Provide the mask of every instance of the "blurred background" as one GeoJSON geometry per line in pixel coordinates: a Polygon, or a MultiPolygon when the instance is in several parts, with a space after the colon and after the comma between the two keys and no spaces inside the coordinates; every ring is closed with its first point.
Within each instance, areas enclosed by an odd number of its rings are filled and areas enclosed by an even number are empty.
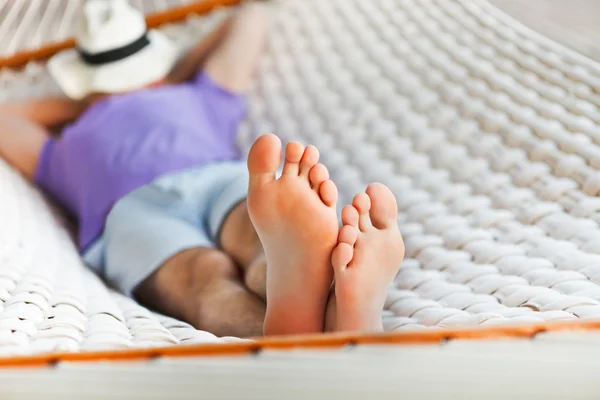
{"type": "MultiPolygon", "coordinates": [[[[531,28],[551,38],[600,62],[600,1],[594,0],[490,0],[491,3],[531,28]]],[[[75,18],[77,10],[84,0],[0,0],[0,58],[24,48],[35,48],[47,42],[48,38],[63,39],[71,35],[73,25],[71,21],[75,18]],[[55,25],[57,19],[62,23],[55,25]]],[[[130,0],[133,5],[150,13],[190,2],[192,0],[130,0]]]]}
{"type": "Polygon", "coordinates": [[[600,2],[595,0],[492,0],[490,2],[508,14],[514,17],[529,27],[555,40],[600,62],[600,2]]]}

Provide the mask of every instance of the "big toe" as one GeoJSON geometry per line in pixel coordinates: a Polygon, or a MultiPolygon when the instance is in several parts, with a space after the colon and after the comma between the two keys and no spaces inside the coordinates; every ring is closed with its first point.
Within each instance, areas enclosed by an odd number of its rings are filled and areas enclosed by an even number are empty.
{"type": "Polygon", "coordinates": [[[370,217],[374,226],[379,229],[384,229],[397,224],[396,218],[397,218],[398,211],[396,199],[390,189],[384,185],[379,183],[373,183],[367,187],[366,192],[371,202],[370,217]]]}
{"type": "Polygon", "coordinates": [[[250,150],[247,163],[250,176],[250,186],[261,184],[274,180],[276,172],[280,164],[282,147],[280,139],[276,136],[272,134],[267,134],[260,137],[255,141],[250,150]]]}

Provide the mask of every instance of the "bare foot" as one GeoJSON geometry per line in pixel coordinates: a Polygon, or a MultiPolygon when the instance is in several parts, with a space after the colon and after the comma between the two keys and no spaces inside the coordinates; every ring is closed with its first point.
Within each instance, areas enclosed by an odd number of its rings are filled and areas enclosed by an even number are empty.
{"type": "Polygon", "coordinates": [[[331,252],[336,245],[339,228],[336,213],[337,189],[329,178],[327,169],[321,164],[317,164],[319,153],[313,145],[306,148],[298,142],[291,142],[287,145],[285,161],[282,176],[278,179],[274,179],[281,160],[281,142],[275,135],[264,135],[255,142],[250,151],[248,162],[250,177],[248,197],[248,211],[263,246],[268,266],[266,287],[267,307],[264,328],[264,335],[297,334],[323,331],[325,308],[333,276],[330,260],[331,252]]]}
{"type": "Polygon", "coordinates": [[[388,289],[397,273],[404,256],[404,244],[397,223],[397,204],[393,194],[385,185],[375,183],[370,185],[365,192],[355,196],[352,206],[346,206],[342,211],[343,226],[339,233],[338,244],[332,254],[332,263],[335,273],[335,292],[336,302],[335,331],[382,331],[382,311],[388,289]]]}

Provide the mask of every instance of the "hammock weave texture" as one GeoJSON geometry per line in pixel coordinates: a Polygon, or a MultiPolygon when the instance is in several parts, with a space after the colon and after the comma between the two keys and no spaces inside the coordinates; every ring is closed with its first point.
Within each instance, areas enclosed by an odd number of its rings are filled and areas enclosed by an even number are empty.
{"type": "MultiPolygon", "coordinates": [[[[8,56],[14,53],[25,50],[32,50],[52,42],[56,42],[64,40],[71,36],[81,7],[85,0],[29,0],[25,2],[17,0],[1,0],[0,5],[0,38],[4,38],[0,43],[0,57],[8,56]]],[[[161,11],[190,2],[190,0],[129,0],[130,4],[147,13],[161,11]]]]}
{"type": "MultiPolygon", "coordinates": [[[[244,150],[263,132],[275,132],[284,139],[298,139],[317,146],[341,194],[340,207],[374,180],[387,184],[397,196],[400,210],[399,220],[408,254],[387,299],[383,325],[387,331],[448,328],[600,318],[600,198],[600,175],[596,169],[600,164],[600,68],[592,62],[520,26],[483,1],[409,0],[287,0],[270,5],[274,17],[273,31],[251,95],[249,115],[239,130],[239,144],[244,150]]],[[[0,161],[0,352],[7,354],[160,346],[242,340],[234,338],[219,338],[180,322],[151,312],[110,289],[81,263],[61,218],[50,208],[38,191],[0,161]]],[[[39,96],[57,91],[41,64],[29,64],[22,72],[0,70],[0,100],[39,96]]],[[[184,48],[213,27],[225,15],[225,11],[161,28],[184,48]]],[[[10,53],[23,44],[14,39],[1,51],[10,53]]]]}

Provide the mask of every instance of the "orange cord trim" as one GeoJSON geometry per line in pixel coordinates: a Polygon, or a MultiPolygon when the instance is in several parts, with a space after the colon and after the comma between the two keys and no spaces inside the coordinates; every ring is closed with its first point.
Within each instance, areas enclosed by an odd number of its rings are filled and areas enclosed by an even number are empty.
{"type": "Polygon", "coordinates": [[[600,330],[600,320],[592,321],[580,321],[574,321],[533,324],[529,325],[496,326],[491,328],[478,327],[467,329],[456,329],[370,334],[323,334],[260,338],[255,341],[247,342],[188,345],[128,350],[104,351],[72,353],[50,353],[41,355],[0,358],[0,368],[29,367],[45,367],[54,365],[61,362],[134,361],[150,360],[160,357],[185,357],[250,356],[264,350],[313,349],[332,349],[356,345],[391,345],[436,344],[449,340],[495,339],[499,338],[530,339],[539,333],[573,330],[600,330]]]}
{"type": "MultiPolygon", "coordinates": [[[[239,4],[242,0],[204,0],[173,8],[160,12],[150,14],[146,17],[146,21],[149,28],[155,28],[164,24],[177,22],[182,20],[191,14],[204,14],[209,12],[218,7],[224,7],[239,4]]],[[[51,57],[55,54],[61,51],[75,47],[75,42],[73,38],[69,38],[62,41],[48,44],[36,49],[18,52],[10,56],[4,58],[0,58],[0,69],[5,68],[15,69],[23,66],[32,61],[42,61],[51,57]]]]}

